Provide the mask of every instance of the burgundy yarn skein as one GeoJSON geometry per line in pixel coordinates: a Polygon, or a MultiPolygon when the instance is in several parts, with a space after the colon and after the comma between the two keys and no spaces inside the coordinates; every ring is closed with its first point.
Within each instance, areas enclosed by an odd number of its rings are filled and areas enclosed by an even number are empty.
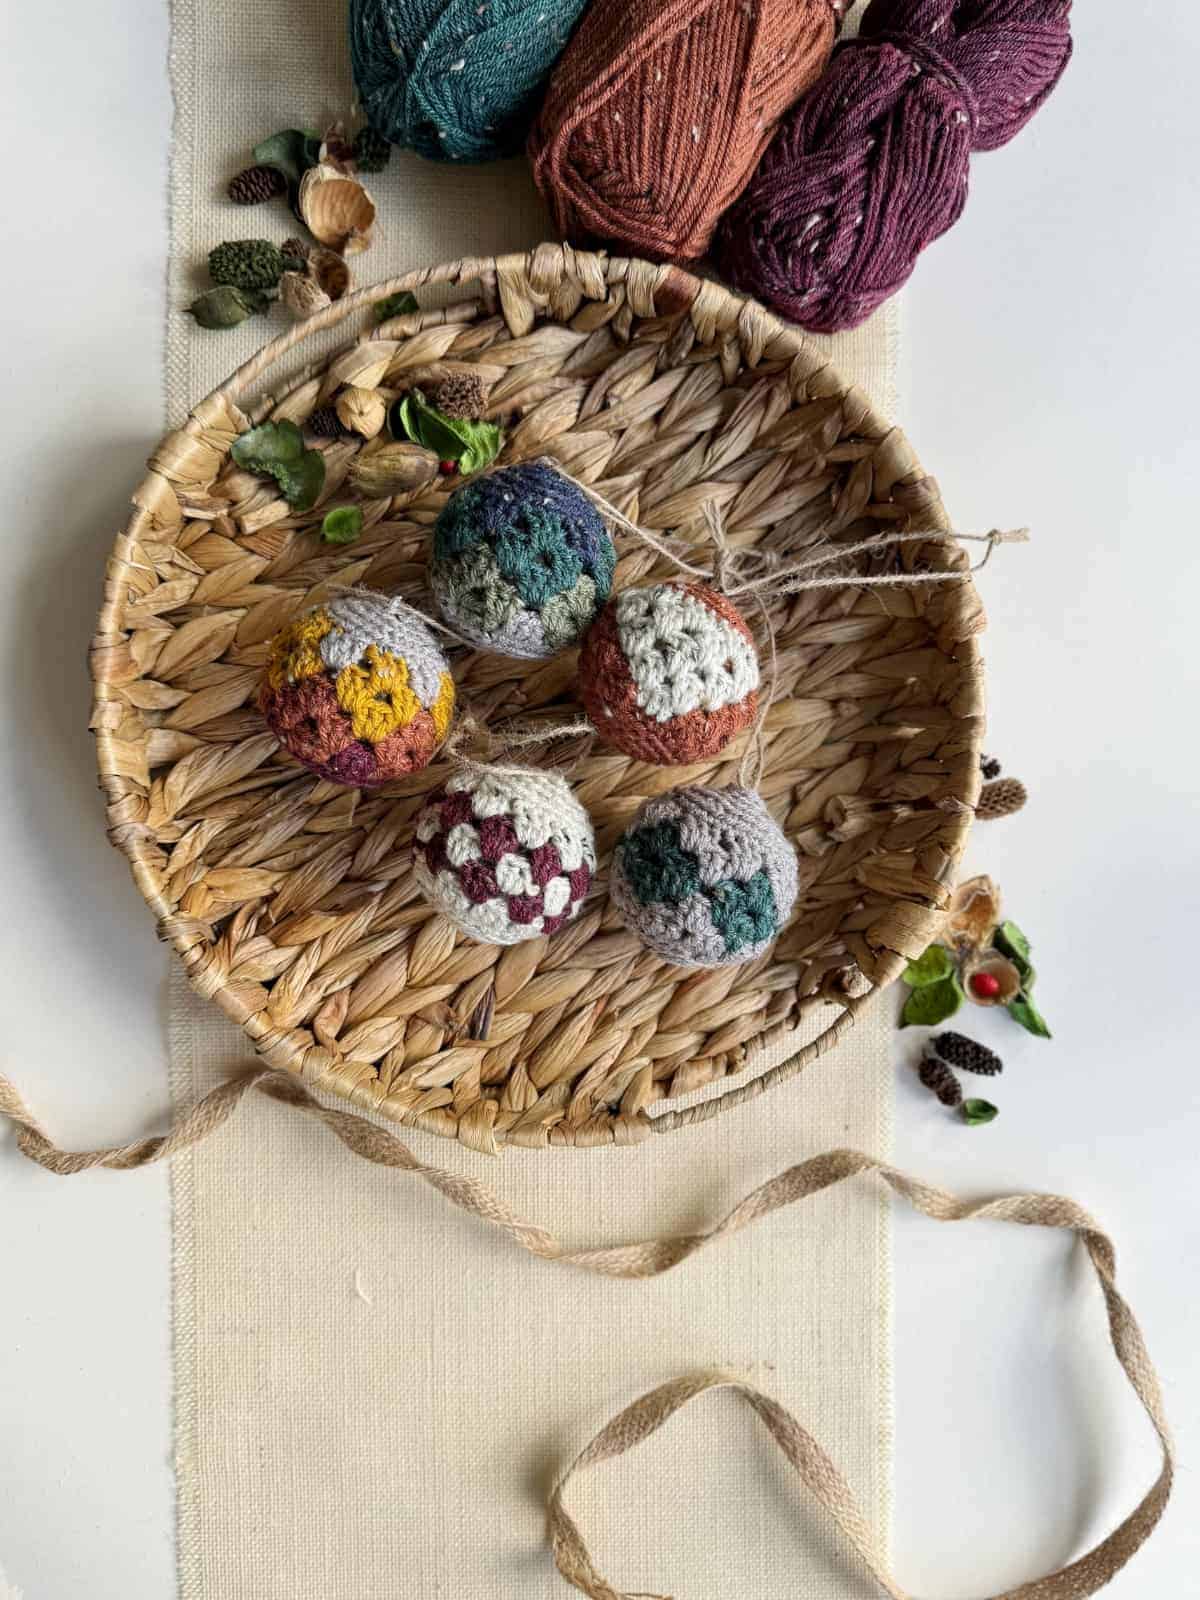
{"type": "Polygon", "coordinates": [[[724,219],[715,250],[723,271],[733,284],[809,330],[831,332],[857,325],[906,282],[922,249],[954,224],[965,205],[971,152],[998,148],[1020,131],[1055,87],[1071,56],[1070,0],[870,0],[858,37],[839,45],[824,76],[789,112],[762,158],[752,182],[724,219]]]}

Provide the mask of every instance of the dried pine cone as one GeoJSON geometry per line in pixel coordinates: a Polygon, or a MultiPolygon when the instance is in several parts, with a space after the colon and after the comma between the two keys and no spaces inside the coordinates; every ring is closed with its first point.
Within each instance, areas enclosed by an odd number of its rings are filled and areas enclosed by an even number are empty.
{"type": "Polygon", "coordinates": [[[369,126],[364,126],[356,136],[353,145],[353,158],[359,170],[368,173],[380,172],[386,168],[389,162],[391,153],[391,144],[381,133],[369,126]]]}
{"type": "Polygon", "coordinates": [[[936,1033],[929,1042],[943,1060],[958,1068],[960,1072],[979,1072],[986,1078],[994,1078],[998,1072],[1004,1072],[1004,1064],[994,1050],[990,1050],[976,1039],[968,1039],[965,1033],[936,1033]]]}
{"type": "Polygon", "coordinates": [[[960,1084],[948,1065],[935,1057],[928,1056],[922,1061],[919,1071],[920,1081],[935,1094],[942,1104],[952,1108],[960,1105],[963,1099],[963,1092],[960,1084]]]}
{"type": "Polygon", "coordinates": [[[310,415],[306,425],[310,433],[320,437],[337,438],[342,436],[343,429],[334,406],[325,404],[310,415]]]}
{"type": "Polygon", "coordinates": [[[232,179],[228,186],[228,197],[237,204],[247,205],[261,203],[281,194],[286,190],[286,178],[279,169],[264,165],[255,165],[243,170],[232,179]]]}
{"type": "Polygon", "coordinates": [[[455,418],[476,420],[482,417],[486,404],[486,389],[480,377],[474,373],[453,373],[431,387],[430,398],[433,404],[448,416],[455,418]]]}
{"type": "Polygon", "coordinates": [[[983,779],[990,781],[998,778],[1001,774],[1002,769],[1000,761],[996,758],[988,756],[982,756],[980,762],[983,779]]]}
{"type": "Polygon", "coordinates": [[[993,820],[1012,815],[1020,811],[1026,803],[1028,797],[1026,788],[1019,779],[1007,778],[987,783],[982,789],[976,807],[976,816],[979,821],[993,820]]]}
{"type": "Polygon", "coordinates": [[[296,237],[289,237],[280,245],[280,251],[287,264],[286,270],[300,270],[307,263],[312,249],[311,245],[296,237]]]}
{"type": "Polygon", "coordinates": [[[210,252],[208,263],[210,275],[215,284],[231,284],[243,290],[264,290],[276,287],[284,270],[284,257],[276,245],[266,240],[242,240],[223,243],[210,252]]]}

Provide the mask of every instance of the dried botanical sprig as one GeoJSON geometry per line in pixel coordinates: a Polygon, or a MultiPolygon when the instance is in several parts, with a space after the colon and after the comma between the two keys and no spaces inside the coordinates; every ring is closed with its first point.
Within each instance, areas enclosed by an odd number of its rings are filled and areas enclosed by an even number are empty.
{"type": "Polygon", "coordinates": [[[214,284],[228,284],[243,290],[265,290],[275,288],[284,272],[284,259],[279,247],[266,239],[230,241],[220,244],[211,251],[208,258],[209,272],[214,284]]]}

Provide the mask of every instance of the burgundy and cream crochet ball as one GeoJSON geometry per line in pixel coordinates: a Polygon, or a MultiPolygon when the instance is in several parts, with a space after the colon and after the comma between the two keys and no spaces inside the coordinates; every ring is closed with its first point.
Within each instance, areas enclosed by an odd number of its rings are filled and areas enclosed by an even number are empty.
{"type": "Polygon", "coordinates": [[[415,875],[426,897],[465,933],[483,943],[506,945],[553,933],[578,914],[590,888],[596,865],[595,842],[590,820],[561,776],[522,768],[482,769],[459,771],[428,798],[418,818],[415,839],[415,875]]]}

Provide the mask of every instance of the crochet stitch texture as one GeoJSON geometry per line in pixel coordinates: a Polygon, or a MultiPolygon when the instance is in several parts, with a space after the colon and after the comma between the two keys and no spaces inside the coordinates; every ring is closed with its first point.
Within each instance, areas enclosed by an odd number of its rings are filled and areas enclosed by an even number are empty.
{"type": "Polygon", "coordinates": [[[767,949],[791,914],[799,890],[795,851],[755,791],[739,788],[716,790],[685,786],[645,802],[615,848],[609,894],[627,926],[660,956],[676,965],[708,968],[750,961],[767,949]]]}
{"type": "Polygon", "coordinates": [[[270,728],[294,757],[319,776],[348,786],[373,787],[424,767],[448,733],[454,709],[454,685],[446,660],[429,630],[415,616],[380,594],[350,590],[305,614],[282,629],[272,643],[259,703],[270,728]]]}
{"type": "Polygon", "coordinates": [[[483,648],[516,657],[542,658],[577,643],[610,593],[617,555],[603,519],[582,491],[546,463],[534,462],[504,468],[467,484],[453,494],[435,523],[430,584],[444,617],[455,630],[483,648]]]}
{"type": "Polygon", "coordinates": [[[759,670],[752,634],[736,607],[723,596],[699,583],[674,581],[625,590],[610,603],[583,642],[579,673],[582,701],[601,737],[631,757],[659,764],[680,764],[713,757],[756,719],[758,705],[759,670]]]}
{"type": "Polygon", "coordinates": [[[527,769],[503,768],[459,771],[429,797],[417,820],[414,873],[426,897],[467,935],[485,944],[509,945],[554,932],[578,914],[590,887],[597,862],[592,822],[561,776],[527,769]]]}

